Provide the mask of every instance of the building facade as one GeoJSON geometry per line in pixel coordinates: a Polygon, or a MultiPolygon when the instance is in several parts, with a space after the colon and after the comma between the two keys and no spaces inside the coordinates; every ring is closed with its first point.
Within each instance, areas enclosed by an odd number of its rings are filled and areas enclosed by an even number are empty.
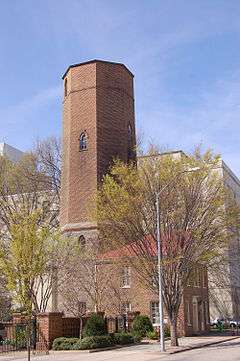
{"type": "MultiPolygon", "coordinates": [[[[120,257],[121,251],[112,250],[103,255],[103,259],[98,265],[98,272],[106,276],[111,273],[111,279],[108,280],[108,288],[106,293],[108,296],[103,299],[104,309],[107,316],[116,316],[120,314],[128,315],[128,313],[132,313],[140,312],[140,314],[148,315],[156,329],[159,325],[159,298],[157,286],[149,286],[149,282],[144,282],[133,267],[127,263],[124,263],[124,258],[120,257]]],[[[196,267],[193,272],[190,278],[187,286],[183,291],[182,301],[179,312],[178,323],[178,331],[179,335],[187,336],[208,333],[210,329],[209,309],[208,286],[208,279],[206,267],[196,267]]],[[[167,313],[164,309],[164,323],[169,324],[167,313]]]]}
{"type": "MultiPolygon", "coordinates": [[[[217,268],[217,271],[210,271],[209,276],[210,311],[210,315],[212,319],[219,317],[229,319],[240,319],[240,237],[239,230],[236,228],[231,230],[231,236],[224,252],[224,260],[221,265],[217,268]]],[[[223,181],[227,191],[228,191],[238,206],[240,206],[240,181],[233,172],[221,158],[220,160],[216,171],[223,181]]],[[[227,202],[224,210],[228,211],[227,202]]]]}

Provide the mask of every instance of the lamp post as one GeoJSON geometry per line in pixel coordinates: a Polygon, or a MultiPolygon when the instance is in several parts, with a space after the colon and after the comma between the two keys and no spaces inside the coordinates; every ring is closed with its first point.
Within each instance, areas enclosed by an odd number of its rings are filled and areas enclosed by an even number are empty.
{"type": "Polygon", "coordinates": [[[160,337],[160,348],[161,352],[165,352],[166,351],[165,347],[164,330],[164,325],[163,304],[163,296],[162,275],[162,264],[161,266],[162,260],[161,243],[160,222],[160,194],[167,188],[171,185],[180,174],[197,171],[200,170],[200,167],[195,167],[188,169],[178,173],[176,175],[169,183],[162,188],[160,192],[156,193],[156,211],[157,223],[156,221],[157,227],[157,247],[158,269],[158,282],[159,288],[158,286],[159,308],[159,315],[160,337]]]}
{"type": "Polygon", "coordinates": [[[165,352],[165,348],[164,329],[163,308],[163,303],[162,282],[162,270],[161,263],[162,259],[161,248],[160,227],[160,210],[159,193],[156,194],[156,199],[157,219],[157,245],[158,265],[158,281],[159,287],[158,287],[159,307],[159,316],[160,336],[160,348],[161,352],[165,352]]]}

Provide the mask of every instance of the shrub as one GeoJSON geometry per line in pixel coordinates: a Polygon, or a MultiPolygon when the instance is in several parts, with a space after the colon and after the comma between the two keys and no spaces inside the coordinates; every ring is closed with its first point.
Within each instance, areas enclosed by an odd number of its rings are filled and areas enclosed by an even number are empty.
{"type": "Polygon", "coordinates": [[[88,320],[84,328],[84,333],[83,331],[84,337],[98,336],[107,335],[105,323],[104,319],[100,316],[96,314],[93,314],[88,320]]]}
{"type": "Polygon", "coordinates": [[[134,343],[138,343],[141,342],[142,338],[141,336],[137,334],[133,334],[134,342],[134,343]]]}
{"type": "Polygon", "coordinates": [[[153,327],[151,321],[148,316],[144,315],[137,315],[133,321],[133,330],[134,334],[144,337],[146,336],[147,332],[152,331],[153,331],[153,327]]]}
{"type": "Polygon", "coordinates": [[[148,331],[146,335],[148,339],[154,340],[158,340],[159,338],[159,336],[156,330],[152,331],[148,331]]]}
{"type": "Polygon", "coordinates": [[[134,336],[132,334],[128,333],[121,332],[123,333],[115,333],[114,336],[115,343],[121,345],[129,344],[134,343],[134,336]]]}
{"type": "Polygon", "coordinates": [[[115,344],[113,337],[112,337],[108,335],[102,335],[104,336],[100,336],[84,337],[80,342],[80,340],[75,344],[73,349],[78,350],[94,349],[98,348],[102,348],[111,346],[115,344]]]}
{"type": "Polygon", "coordinates": [[[77,338],[71,338],[59,337],[61,338],[56,338],[53,342],[52,349],[55,350],[70,350],[74,349],[74,345],[80,340],[77,338]]]}

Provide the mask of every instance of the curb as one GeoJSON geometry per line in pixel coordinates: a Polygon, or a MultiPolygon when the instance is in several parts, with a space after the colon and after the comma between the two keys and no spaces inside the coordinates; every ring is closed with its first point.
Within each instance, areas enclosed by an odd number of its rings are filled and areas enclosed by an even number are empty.
{"type": "Polygon", "coordinates": [[[178,349],[173,351],[167,351],[168,354],[174,354],[188,351],[196,349],[198,349],[214,345],[220,344],[225,342],[234,340],[240,338],[240,336],[236,336],[232,337],[227,339],[228,340],[223,340],[215,341],[203,344],[201,344],[193,346],[189,346],[182,349],[178,349]]]}
{"type": "Polygon", "coordinates": [[[148,342],[137,342],[139,343],[134,343],[122,345],[116,345],[108,347],[103,348],[99,348],[90,350],[87,350],[88,353],[92,353],[106,351],[118,349],[129,347],[131,347],[141,345],[145,345],[150,343],[148,342]]]}

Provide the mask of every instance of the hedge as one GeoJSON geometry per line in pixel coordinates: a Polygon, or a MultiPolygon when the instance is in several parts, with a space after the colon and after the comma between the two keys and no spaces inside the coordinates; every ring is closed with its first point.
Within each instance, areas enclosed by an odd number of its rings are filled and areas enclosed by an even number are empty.
{"type": "Polygon", "coordinates": [[[157,331],[153,330],[155,331],[148,331],[146,335],[148,339],[154,340],[158,340],[159,339],[159,335],[158,335],[157,331]]]}
{"type": "Polygon", "coordinates": [[[97,336],[87,337],[83,338],[80,342],[80,340],[74,345],[73,349],[78,350],[84,350],[91,349],[102,348],[112,346],[115,344],[114,339],[109,335],[105,335],[101,336],[97,336]]]}
{"type": "Polygon", "coordinates": [[[125,345],[140,341],[134,338],[136,337],[129,333],[117,333],[115,334],[105,335],[99,336],[95,336],[85,337],[81,340],[78,338],[67,338],[63,337],[57,338],[53,341],[52,350],[85,350],[90,349],[103,348],[112,346],[117,345],[125,345]]]}
{"type": "Polygon", "coordinates": [[[132,334],[128,333],[123,333],[124,332],[120,333],[115,333],[114,335],[114,339],[116,344],[123,345],[127,344],[134,343],[134,336],[132,334]]]}
{"type": "Polygon", "coordinates": [[[74,345],[79,341],[79,338],[73,338],[59,337],[61,338],[57,338],[53,341],[52,348],[54,350],[72,350],[74,345]]]}

